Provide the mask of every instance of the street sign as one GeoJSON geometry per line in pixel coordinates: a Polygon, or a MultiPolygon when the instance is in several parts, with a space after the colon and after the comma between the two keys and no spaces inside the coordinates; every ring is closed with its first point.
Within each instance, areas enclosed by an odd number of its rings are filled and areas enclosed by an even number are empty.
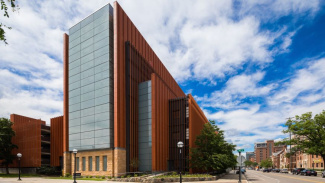
{"type": "Polygon", "coordinates": [[[244,156],[238,156],[237,158],[237,162],[240,163],[242,163],[246,160],[244,156]]]}
{"type": "Polygon", "coordinates": [[[240,152],[244,152],[244,149],[239,149],[236,151],[240,152]]]}

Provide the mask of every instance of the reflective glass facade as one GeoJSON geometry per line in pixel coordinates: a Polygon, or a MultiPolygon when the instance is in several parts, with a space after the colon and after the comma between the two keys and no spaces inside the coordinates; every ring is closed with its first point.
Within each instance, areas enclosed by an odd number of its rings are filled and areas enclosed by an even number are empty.
{"type": "Polygon", "coordinates": [[[146,171],[151,171],[152,169],[152,119],[151,112],[152,102],[151,81],[146,81],[148,82],[143,82],[139,84],[139,101],[138,105],[139,113],[139,129],[138,127],[139,135],[139,167],[139,171],[145,172],[146,171]]]}
{"type": "Polygon", "coordinates": [[[99,149],[113,147],[113,126],[114,122],[113,113],[113,104],[114,100],[113,93],[113,39],[113,8],[108,4],[69,29],[69,150],[78,149],[78,150],[99,149]]]}

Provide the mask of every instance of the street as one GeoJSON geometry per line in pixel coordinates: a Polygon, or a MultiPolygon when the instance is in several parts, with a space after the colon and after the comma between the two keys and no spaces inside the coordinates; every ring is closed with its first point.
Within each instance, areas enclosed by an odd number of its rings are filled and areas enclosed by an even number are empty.
{"type": "Polygon", "coordinates": [[[248,170],[247,169],[246,176],[247,180],[251,183],[323,183],[325,182],[325,178],[321,178],[320,176],[314,177],[316,176],[305,176],[288,174],[276,173],[263,173],[262,171],[248,170]]]}

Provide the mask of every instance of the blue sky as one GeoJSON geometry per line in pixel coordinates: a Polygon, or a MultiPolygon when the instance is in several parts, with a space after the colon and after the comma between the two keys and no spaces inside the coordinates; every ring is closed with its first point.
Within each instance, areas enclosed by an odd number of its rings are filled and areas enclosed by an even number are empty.
{"type": "MultiPolygon", "coordinates": [[[[267,1],[251,0],[247,1],[213,0],[196,1],[192,0],[159,0],[155,1],[145,0],[134,1],[133,0],[119,1],[123,8],[185,92],[192,93],[208,118],[217,122],[226,135],[227,140],[248,151],[252,151],[255,143],[270,139],[280,139],[286,137],[282,132],[286,118],[308,112],[318,113],[325,109],[325,8],[324,1],[316,0],[281,0],[267,1]]],[[[49,124],[49,119],[62,114],[62,49],[62,36],[71,26],[110,1],[60,1],[27,1],[19,1],[20,11],[14,13],[10,12],[10,19],[1,19],[3,23],[14,28],[6,33],[9,45],[0,44],[0,116],[7,117],[12,113],[45,119],[49,124]]]]}

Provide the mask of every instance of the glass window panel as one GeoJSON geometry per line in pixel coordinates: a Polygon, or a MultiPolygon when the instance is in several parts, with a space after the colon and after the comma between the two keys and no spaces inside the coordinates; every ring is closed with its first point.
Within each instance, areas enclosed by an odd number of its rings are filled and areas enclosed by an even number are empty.
{"type": "Polygon", "coordinates": [[[92,157],[90,156],[88,160],[89,167],[88,171],[92,171],[92,166],[93,162],[92,161],[92,157]]]}
{"type": "Polygon", "coordinates": [[[83,94],[94,90],[94,83],[81,87],[81,94],[83,94]]]}
{"type": "Polygon", "coordinates": [[[80,130],[80,122],[80,118],[76,118],[74,119],[70,119],[69,122],[69,127],[75,126],[79,126],[79,127],[76,128],[79,128],[79,132],[80,130]]]}
{"type": "Polygon", "coordinates": [[[94,59],[94,57],[93,53],[91,53],[81,58],[81,64],[84,64],[94,59]]]}
{"type": "Polygon", "coordinates": [[[80,30],[80,23],[79,23],[75,25],[69,29],[69,34],[71,34],[79,30],[80,30]]]}
{"type": "MultiPolygon", "coordinates": [[[[69,43],[69,54],[71,50],[76,46],[80,44],[80,38],[79,37],[74,40],[70,42],[69,43]]],[[[80,51],[80,46],[79,49],[80,51]]],[[[69,38],[70,40],[70,37],[69,38]]]]}
{"type": "Polygon", "coordinates": [[[81,94],[81,102],[86,101],[92,99],[94,99],[94,91],[91,92],[83,94],[81,94]]]}
{"type": "Polygon", "coordinates": [[[87,123],[89,124],[81,125],[81,132],[92,131],[94,130],[94,124],[96,123],[87,123]]]}
{"type": "Polygon", "coordinates": [[[109,148],[112,146],[109,144],[95,144],[95,148],[99,149],[100,148],[109,148]]]}
{"type": "Polygon", "coordinates": [[[109,53],[109,46],[104,46],[106,47],[103,47],[97,50],[95,50],[94,55],[95,59],[96,58],[109,53]]]}
{"type": "Polygon", "coordinates": [[[99,121],[109,120],[110,118],[109,119],[110,116],[108,112],[104,112],[106,113],[101,113],[95,114],[95,120],[96,122],[99,121]]]}
{"type": "Polygon", "coordinates": [[[69,98],[72,98],[80,95],[80,88],[77,88],[77,89],[69,91],[69,98]]]}
{"type": "Polygon", "coordinates": [[[81,42],[82,42],[92,37],[93,35],[93,30],[91,30],[86,33],[82,35],[81,35],[80,39],[81,37],[81,42]]]}
{"type": "Polygon", "coordinates": [[[90,23],[81,28],[81,35],[82,35],[90,31],[92,31],[93,27],[93,22],[90,22],[90,23]]]}
{"type": "Polygon", "coordinates": [[[76,54],[74,53],[80,52],[80,44],[79,44],[74,47],[70,49],[69,50],[69,56],[76,54]]]}
{"type": "Polygon", "coordinates": [[[76,67],[75,68],[70,70],[69,73],[69,77],[70,77],[79,73],[80,73],[80,66],[76,67]]]}
{"type": "Polygon", "coordinates": [[[81,79],[83,79],[90,76],[94,75],[94,68],[91,68],[85,71],[81,72],[81,79]]]}
{"type": "Polygon", "coordinates": [[[96,105],[95,108],[95,113],[97,113],[108,112],[109,110],[109,104],[105,104],[101,105],[96,105]]]}
{"type": "Polygon", "coordinates": [[[81,70],[82,72],[86,70],[92,68],[90,67],[94,67],[94,61],[92,60],[82,65],[81,66],[81,70]]]}
{"type": "MultiPolygon", "coordinates": [[[[80,38],[80,30],[77,31],[72,34],[69,34],[69,42],[71,42],[78,38],[80,38]]],[[[69,44],[70,46],[70,43],[69,44]]]]}
{"type": "Polygon", "coordinates": [[[80,96],[76,96],[76,97],[69,98],[69,104],[71,105],[75,104],[80,103],[80,96]]]}
{"type": "Polygon", "coordinates": [[[99,164],[100,160],[99,162],[99,156],[96,156],[96,171],[99,171],[99,164]]]}
{"type": "Polygon", "coordinates": [[[94,35],[95,35],[102,32],[103,31],[108,31],[109,27],[109,22],[107,21],[108,22],[103,22],[103,23],[94,28],[94,35]]]}
{"type": "Polygon", "coordinates": [[[80,110],[80,103],[76,103],[78,104],[70,105],[69,108],[69,112],[73,112],[79,110],[80,110]]]}
{"type": "Polygon", "coordinates": [[[69,84],[73,83],[80,80],[80,74],[78,74],[71,76],[69,79],[69,84]]]}
{"type": "Polygon", "coordinates": [[[107,156],[103,156],[103,171],[107,171],[107,156]]]}
{"type": "Polygon", "coordinates": [[[69,70],[73,70],[72,69],[77,67],[80,66],[80,59],[78,59],[70,63],[69,64],[69,70]]]}
{"type": "Polygon", "coordinates": [[[109,67],[109,62],[105,62],[105,63],[98,65],[95,67],[95,73],[98,73],[108,70],[110,66],[109,67]]]}
{"type": "Polygon", "coordinates": [[[81,55],[80,56],[82,57],[89,54],[89,53],[93,52],[93,45],[92,45],[88,46],[88,47],[81,50],[81,55]]]}
{"type": "Polygon", "coordinates": [[[70,112],[69,115],[69,119],[80,118],[80,111],[75,111],[77,112],[70,112]]]}
{"type": "Polygon", "coordinates": [[[86,26],[90,23],[93,22],[93,14],[89,16],[80,22],[81,26],[80,24],[81,28],[86,26]]]}
{"type": "Polygon", "coordinates": [[[76,126],[72,128],[69,128],[69,134],[78,133],[80,133],[80,126],[76,126]]]}
{"type": "Polygon", "coordinates": [[[84,139],[80,140],[81,142],[81,146],[85,146],[94,145],[94,138],[90,138],[92,139],[84,139]]]}
{"type": "Polygon", "coordinates": [[[82,157],[82,171],[85,171],[86,170],[85,166],[86,168],[86,161],[85,157],[82,157]]]}
{"type": "Polygon", "coordinates": [[[73,62],[78,59],[80,58],[80,52],[78,52],[70,56],[69,54],[69,63],[73,62]]]}
{"type": "Polygon", "coordinates": [[[94,50],[97,50],[104,47],[109,45],[109,37],[108,37],[104,38],[104,39],[99,41],[94,44],[94,50]]]}
{"type": "Polygon", "coordinates": [[[89,100],[86,101],[82,102],[81,103],[81,109],[89,108],[90,107],[94,107],[95,103],[95,100],[93,99],[89,100]]]}
{"type": "Polygon", "coordinates": [[[80,140],[80,133],[75,133],[77,134],[70,134],[69,136],[69,140],[73,141],[74,140],[80,140]]]}
{"type": "Polygon", "coordinates": [[[110,128],[110,125],[108,120],[104,120],[106,121],[96,122],[95,125],[95,130],[103,129],[106,128],[110,128]]]}
{"type": "Polygon", "coordinates": [[[109,86],[110,82],[109,83],[109,78],[99,81],[96,81],[95,84],[95,90],[108,86],[109,86]]]}
{"type": "Polygon", "coordinates": [[[95,98],[95,105],[99,105],[107,103],[109,103],[109,95],[104,95],[106,96],[100,96],[102,97],[95,98]]]}
{"type": "Polygon", "coordinates": [[[108,70],[100,73],[97,73],[95,76],[95,80],[98,81],[109,77],[109,73],[108,70]]]}
{"type": "Polygon", "coordinates": [[[108,14],[103,14],[103,15],[99,17],[95,20],[94,21],[94,27],[96,27],[100,25],[106,21],[110,20],[109,19],[109,18],[108,14]]]}
{"type": "Polygon", "coordinates": [[[76,89],[80,87],[80,81],[77,81],[69,85],[69,90],[73,90],[76,89]]]}
{"type": "Polygon", "coordinates": [[[95,79],[94,81],[94,75],[83,79],[82,81],[81,79],[81,86],[84,86],[89,84],[94,83],[95,79]]]}
{"type": "Polygon", "coordinates": [[[75,146],[73,147],[77,146],[80,146],[80,140],[69,140],[69,146],[75,146]]]}
{"type": "Polygon", "coordinates": [[[94,36],[94,43],[95,43],[109,36],[109,31],[104,31],[94,36]]]}
{"type": "Polygon", "coordinates": [[[99,57],[95,59],[95,65],[98,65],[104,63],[108,63],[109,59],[108,56],[109,58],[109,54],[104,54],[104,55],[99,57]]]}
{"type": "Polygon", "coordinates": [[[89,132],[85,132],[81,133],[81,139],[85,139],[94,138],[95,132],[96,131],[87,131],[89,132]]]}
{"type": "Polygon", "coordinates": [[[110,134],[110,129],[102,129],[100,130],[96,130],[95,137],[98,138],[96,137],[101,137],[106,136],[106,141],[108,141],[108,137],[110,134]]]}
{"type": "Polygon", "coordinates": [[[94,123],[95,121],[95,116],[93,115],[89,115],[91,116],[86,116],[82,118],[81,119],[81,124],[94,123]]]}
{"type": "Polygon", "coordinates": [[[93,38],[92,37],[87,40],[81,43],[81,49],[83,49],[93,44],[93,38]]]}
{"type": "Polygon", "coordinates": [[[109,95],[109,87],[106,87],[98,89],[95,91],[95,98],[97,98],[105,95],[109,95]]]}
{"type": "Polygon", "coordinates": [[[79,157],[76,157],[76,171],[79,171],[79,157]]]}
{"type": "Polygon", "coordinates": [[[107,135],[102,137],[96,138],[95,139],[95,144],[106,144],[110,142],[108,134],[107,135]]]}
{"type": "Polygon", "coordinates": [[[81,117],[92,115],[94,115],[94,111],[95,109],[93,106],[92,108],[88,108],[83,110],[81,110],[81,117]]]}

